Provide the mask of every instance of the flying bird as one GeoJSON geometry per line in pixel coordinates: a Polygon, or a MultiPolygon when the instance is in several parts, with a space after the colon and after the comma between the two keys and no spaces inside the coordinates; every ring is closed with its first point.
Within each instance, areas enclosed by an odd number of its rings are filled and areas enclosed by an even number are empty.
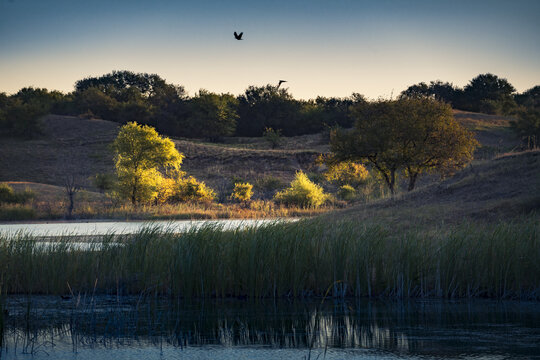
{"type": "Polygon", "coordinates": [[[288,82],[285,80],[279,80],[279,81],[278,85],[276,89],[279,89],[280,85],[285,82],[288,82]]]}
{"type": "Polygon", "coordinates": [[[236,31],[235,30],[234,35],[235,39],[238,40],[243,40],[242,38],[243,32],[242,32],[239,34],[238,35],[236,31]]]}

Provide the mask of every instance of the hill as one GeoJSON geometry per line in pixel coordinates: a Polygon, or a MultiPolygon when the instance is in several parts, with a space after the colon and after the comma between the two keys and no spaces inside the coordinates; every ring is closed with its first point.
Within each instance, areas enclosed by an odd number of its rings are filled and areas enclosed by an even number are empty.
{"type": "MultiPolygon", "coordinates": [[[[114,167],[111,152],[108,147],[118,133],[118,124],[110,121],[66,116],[48,115],[41,119],[43,134],[38,138],[30,140],[12,139],[3,138],[0,142],[0,181],[24,181],[61,186],[67,174],[76,176],[88,190],[94,190],[90,178],[97,173],[113,173],[114,167]]],[[[218,190],[229,184],[232,178],[253,182],[268,177],[276,178],[284,182],[290,181],[297,170],[314,171],[313,162],[318,154],[329,151],[327,138],[321,134],[284,138],[280,148],[275,150],[270,149],[270,145],[263,138],[226,138],[223,143],[207,143],[201,140],[185,139],[173,139],[179,151],[185,154],[183,169],[218,190]]],[[[478,159],[492,158],[498,154],[514,149],[520,143],[508,126],[511,118],[459,111],[455,111],[455,118],[474,132],[482,147],[477,154],[478,159]]]]}
{"type": "Polygon", "coordinates": [[[440,225],[474,219],[496,221],[503,218],[514,218],[535,210],[540,215],[540,150],[498,156],[492,160],[479,161],[447,180],[431,184],[392,199],[386,199],[356,206],[330,214],[327,217],[344,217],[359,221],[378,220],[400,227],[409,227],[426,224],[433,225],[440,225]]]}

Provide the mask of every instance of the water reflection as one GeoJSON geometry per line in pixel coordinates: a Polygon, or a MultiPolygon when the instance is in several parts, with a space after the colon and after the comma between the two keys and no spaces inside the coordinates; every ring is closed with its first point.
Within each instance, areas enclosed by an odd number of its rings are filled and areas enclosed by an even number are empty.
{"type": "Polygon", "coordinates": [[[11,235],[21,232],[30,234],[34,236],[73,236],[96,235],[105,235],[113,233],[117,235],[138,233],[142,228],[158,228],[164,231],[179,232],[183,232],[206,226],[217,226],[221,227],[225,230],[235,229],[254,226],[254,227],[276,222],[291,221],[296,221],[297,219],[291,218],[286,219],[245,219],[237,220],[233,219],[211,220],[192,220],[160,221],[75,221],[71,222],[59,221],[32,223],[0,224],[0,234],[11,235]]]}
{"type": "Polygon", "coordinates": [[[34,358],[55,354],[54,358],[70,358],[75,354],[95,354],[102,349],[115,349],[134,357],[133,350],[160,354],[181,350],[182,358],[208,358],[216,352],[224,351],[234,358],[286,358],[293,355],[297,358],[363,358],[374,356],[415,358],[420,357],[448,358],[515,357],[528,358],[540,354],[540,304],[534,303],[479,301],[467,302],[418,301],[401,303],[359,301],[291,302],[224,300],[191,302],[142,297],[80,297],[66,301],[56,297],[9,297],[6,303],[10,315],[6,319],[2,359],[25,355],[34,358]]]}

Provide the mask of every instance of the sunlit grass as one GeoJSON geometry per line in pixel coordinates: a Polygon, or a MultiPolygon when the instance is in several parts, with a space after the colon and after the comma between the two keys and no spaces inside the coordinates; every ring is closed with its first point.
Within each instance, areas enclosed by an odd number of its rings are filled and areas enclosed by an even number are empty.
{"type": "MultiPolygon", "coordinates": [[[[106,203],[94,202],[84,202],[76,203],[72,219],[106,219],[129,220],[154,220],[158,219],[171,220],[198,219],[243,219],[289,217],[313,216],[334,209],[333,204],[318,208],[279,205],[272,201],[256,200],[246,203],[229,203],[225,204],[215,203],[187,203],[134,206],[130,204],[123,204],[115,206],[106,203]]],[[[63,219],[66,214],[67,204],[63,202],[55,202],[51,203],[36,203],[32,205],[0,204],[0,221],[10,221],[63,219]]]]}
{"type": "Polygon", "coordinates": [[[540,225],[535,214],[524,218],[492,225],[471,222],[428,230],[413,228],[398,232],[382,223],[365,225],[351,221],[333,222],[313,220],[224,231],[220,226],[211,225],[178,234],[149,227],[136,234],[118,237],[112,235],[99,237],[84,249],[67,237],[56,239],[48,246],[25,234],[4,236],[0,241],[0,277],[5,293],[60,294],[71,292],[80,293],[138,294],[147,293],[186,297],[298,297],[333,296],[376,297],[475,297],[540,299],[540,225]]]}

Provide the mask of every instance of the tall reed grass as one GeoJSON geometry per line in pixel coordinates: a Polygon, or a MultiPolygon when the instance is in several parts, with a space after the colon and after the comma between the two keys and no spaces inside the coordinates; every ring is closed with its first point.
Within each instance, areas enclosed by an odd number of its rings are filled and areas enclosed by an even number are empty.
{"type": "MultiPolygon", "coordinates": [[[[319,208],[305,208],[293,206],[283,206],[272,201],[256,200],[248,203],[229,203],[225,204],[213,203],[206,204],[194,203],[165,204],[155,205],[144,205],[134,206],[130,204],[126,204],[115,206],[98,202],[76,202],[72,217],[76,219],[117,219],[126,220],[141,219],[145,220],[166,219],[174,220],[189,219],[238,219],[313,216],[329,211],[339,206],[332,204],[319,208]]],[[[0,221],[5,221],[39,219],[61,219],[65,217],[68,204],[63,202],[37,202],[32,205],[6,204],[0,204],[0,221]]]]}
{"type": "Polygon", "coordinates": [[[492,225],[469,222],[459,225],[450,225],[429,231],[421,228],[397,232],[383,223],[364,225],[352,221],[330,222],[322,220],[307,220],[294,223],[277,223],[259,227],[229,230],[213,225],[178,234],[149,227],[136,234],[121,237],[103,236],[84,247],[65,236],[44,244],[28,234],[0,235],[0,284],[6,293],[61,294],[70,292],[79,293],[139,294],[147,293],[186,297],[314,297],[319,296],[350,297],[441,297],[448,298],[473,297],[540,299],[540,224],[536,215],[492,225]]]}

